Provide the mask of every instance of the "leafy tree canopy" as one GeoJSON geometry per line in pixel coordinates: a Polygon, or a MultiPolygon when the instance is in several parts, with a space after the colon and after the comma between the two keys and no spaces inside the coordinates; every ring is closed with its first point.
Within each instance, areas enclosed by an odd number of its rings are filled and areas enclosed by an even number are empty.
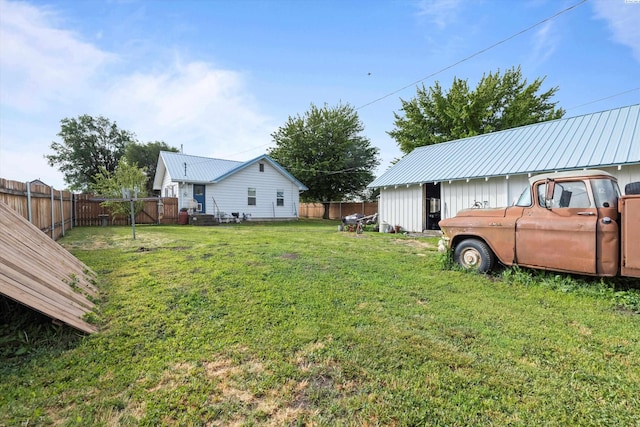
{"type": "MultiPolygon", "coordinates": [[[[105,167],[101,167],[99,173],[95,175],[90,188],[95,194],[108,199],[121,199],[125,197],[122,190],[129,190],[129,196],[134,197],[143,198],[147,196],[146,188],[148,179],[146,169],[138,167],[136,163],[129,163],[123,156],[113,172],[108,171],[105,167]]],[[[124,215],[128,217],[131,213],[130,202],[107,200],[100,205],[110,208],[112,213],[124,215]]],[[[134,203],[135,213],[138,213],[144,206],[144,201],[138,201],[134,203]]]]}
{"type": "Polygon", "coordinates": [[[271,135],[276,146],[267,153],[308,187],[308,191],[302,193],[301,200],[327,202],[359,195],[374,178],[373,172],[379,163],[378,156],[378,149],[370,145],[370,141],[362,135],[364,128],[353,106],[340,104],[331,108],[326,105],[321,109],[311,103],[310,109],[303,116],[289,117],[287,123],[271,135]]]}
{"type": "Polygon", "coordinates": [[[554,119],[561,118],[565,112],[562,108],[556,109],[557,102],[551,102],[551,98],[557,93],[559,87],[554,87],[545,92],[538,94],[545,78],[538,78],[530,84],[523,78],[520,67],[508,69],[502,76],[499,72],[483,75],[475,90],[470,90],[467,81],[455,78],[449,91],[444,91],[437,81],[434,86],[427,89],[423,85],[417,89],[417,96],[409,101],[401,100],[403,116],[395,112],[395,129],[387,133],[396,140],[401,150],[405,154],[420,146],[429,145],[554,119]]]}
{"type": "Polygon", "coordinates": [[[95,182],[93,178],[104,170],[108,172],[114,172],[120,159],[124,154],[127,146],[135,142],[135,135],[131,132],[119,129],[115,123],[101,116],[95,118],[88,115],[83,115],[76,118],[66,118],[61,120],[61,131],[57,134],[63,142],[53,142],[50,146],[54,154],[45,155],[50,166],[57,166],[64,176],[64,181],[69,185],[71,190],[78,190],[85,191],[95,182]]]}
{"type": "Polygon", "coordinates": [[[146,185],[147,194],[152,194],[153,190],[153,181],[160,151],[178,152],[179,150],[166,144],[164,141],[156,141],[145,144],[133,143],[126,146],[125,156],[129,164],[136,164],[147,172],[148,178],[146,185]]]}

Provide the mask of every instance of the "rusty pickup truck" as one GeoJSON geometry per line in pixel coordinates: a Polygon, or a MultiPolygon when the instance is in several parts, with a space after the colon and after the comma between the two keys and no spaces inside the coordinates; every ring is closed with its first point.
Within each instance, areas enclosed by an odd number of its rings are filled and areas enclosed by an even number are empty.
{"type": "Polygon", "coordinates": [[[528,186],[514,205],[506,208],[474,209],[463,209],[454,217],[438,222],[444,236],[440,243],[441,250],[449,250],[452,254],[454,261],[464,268],[486,273],[498,262],[506,266],[518,265],[524,267],[595,276],[617,276],[640,277],[640,182],[630,183],[625,188],[626,195],[621,195],[616,178],[607,172],[596,170],[552,173],[530,177],[528,186]]]}

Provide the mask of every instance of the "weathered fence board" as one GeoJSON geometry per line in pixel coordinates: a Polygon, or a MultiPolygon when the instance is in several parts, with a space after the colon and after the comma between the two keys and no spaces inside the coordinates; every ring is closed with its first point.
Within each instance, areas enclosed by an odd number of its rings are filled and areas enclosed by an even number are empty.
{"type": "MultiPolygon", "coordinates": [[[[335,220],[339,220],[346,216],[359,213],[366,216],[373,215],[378,211],[378,202],[329,202],[329,219],[335,220]]],[[[325,211],[325,206],[321,203],[300,203],[300,207],[299,210],[301,218],[311,218],[320,219],[324,217],[325,211]]]]}
{"type": "MultiPolygon", "coordinates": [[[[131,221],[130,216],[126,215],[114,215],[109,209],[102,206],[102,201],[94,196],[86,194],[74,195],[75,226],[97,226],[104,225],[103,218],[107,225],[129,225],[131,221]]],[[[142,210],[135,217],[136,224],[177,224],[179,215],[178,202],[178,198],[161,198],[150,200],[144,200],[144,205],[142,210]]]]}
{"type": "Polygon", "coordinates": [[[88,333],[96,331],[96,327],[83,320],[83,316],[91,311],[93,304],[89,298],[98,296],[98,292],[92,282],[94,274],[82,263],[11,208],[0,201],[0,293],[21,303],[43,313],[48,316],[88,333]]]}
{"type": "MultiPolygon", "coordinates": [[[[72,227],[77,226],[100,226],[104,224],[113,225],[129,225],[131,221],[129,216],[113,215],[108,208],[101,206],[101,201],[96,199],[94,195],[80,194],[74,194],[70,192],[57,190],[37,182],[27,183],[7,180],[0,178],[0,200],[36,227],[56,240],[72,227]]],[[[135,218],[136,224],[177,224],[179,213],[178,202],[177,198],[158,198],[160,199],[145,200],[143,209],[135,218]]]]}
{"type": "Polygon", "coordinates": [[[56,239],[64,235],[65,231],[72,227],[72,193],[65,191],[56,190],[51,187],[35,182],[27,183],[7,180],[0,178],[0,200],[28,221],[45,233],[56,239]]]}

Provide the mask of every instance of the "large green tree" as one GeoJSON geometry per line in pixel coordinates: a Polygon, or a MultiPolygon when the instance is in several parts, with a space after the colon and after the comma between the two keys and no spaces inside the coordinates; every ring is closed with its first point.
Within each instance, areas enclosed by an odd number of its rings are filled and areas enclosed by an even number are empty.
{"type": "Polygon", "coordinates": [[[478,135],[544,121],[561,118],[565,112],[562,108],[556,108],[557,102],[552,102],[551,98],[557,93],[557,86],[539,94],[545,78],[537,78],[530,84],[522,77],[521,67],[514,67],[501,74],[500,71],[483,76],[474,91],[469,89],[468,81],[455,78],[449,91],[444,91],[437,81],[433,87],[418,87],[416,97],[408,101],[402,100],[401,114],[395,113],[395,129],[387,133],[398,142],[402,153],[408,153],[417,147],[478,135]]]}
{"type": "Polygon", "coordinates": [[[285,124],[271,135],[276,146],[267,153],[308,187],[308,191],[302,193],[302,201],[327,202],[360,195],[374,178],[373,172],[379,163],[377,148],[371,146],[369,139],[362,135],[364,127],[353,107],[342,103],[334,107],[325,106],[320,108],[312,104],[309,110],[304,115],[290,116],[285,124]]]}
{"type": "Polygon", "coordinates": [[[63,142],[53,142],[50,146],[54,154],[45,155],[50,166],[57,166],[64,176],[64,180],[71,190],[87,191],[94,182],[95,176],[105,170],[109,172],[114,172],[120,159],[125,153],[126,147],[130,144],[135,143],[135,135],[131,132],[119,129],[115,123],[101,116],[95,118],[89,115],[83,115],[76,118],[65,118],[61,120],[61,131],[57,134],[63,142]]]}
{"type": "Polygon", "coordinates": [[[153,180],[156,169],[160,151],[178,152],[179,150],[166,144],[164,141],[156,141],[144,144],[134,143],[127,145],[125,154],[128,164],[135,164],[146,171],[148,178],[146,185],[147,194],[153,194],[153,180]]]}

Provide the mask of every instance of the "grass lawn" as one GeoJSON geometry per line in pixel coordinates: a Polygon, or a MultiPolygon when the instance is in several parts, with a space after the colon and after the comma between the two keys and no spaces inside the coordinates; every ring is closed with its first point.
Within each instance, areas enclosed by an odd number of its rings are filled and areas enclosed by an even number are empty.
{"type": "MultiPolygon", "coordinates": [[[[97,303],[99,333],[84,337],[69,328],[54,326],[23,309],[20,320],[6,314],[0,325],[0,425],[112,426],[347,425],[359,426],[576,425],[640,425],[640,315],[616,307],[610,285],[593,279],[589,289],[572,286],[573,279],[556,275],[541,280],[516,270],[488,277],[442,268],[442,257],[436,252],[436,240],[370,232],[360,235],[337,231],[337,222],[300,222],[279,224],[245,224],[211,227],[171,226],[138,226],[135,242],[128,227],[76,228],[59,242],[98,273],[102,297],[97,303]],[[541,285],[551,277],[557,286],[541,285]]],[[[0,308],[20,313],[20,308],[4,300],[0,308]]],[[[620,301],[635,300],[635,293],[616,294],[620,301]]]]}

